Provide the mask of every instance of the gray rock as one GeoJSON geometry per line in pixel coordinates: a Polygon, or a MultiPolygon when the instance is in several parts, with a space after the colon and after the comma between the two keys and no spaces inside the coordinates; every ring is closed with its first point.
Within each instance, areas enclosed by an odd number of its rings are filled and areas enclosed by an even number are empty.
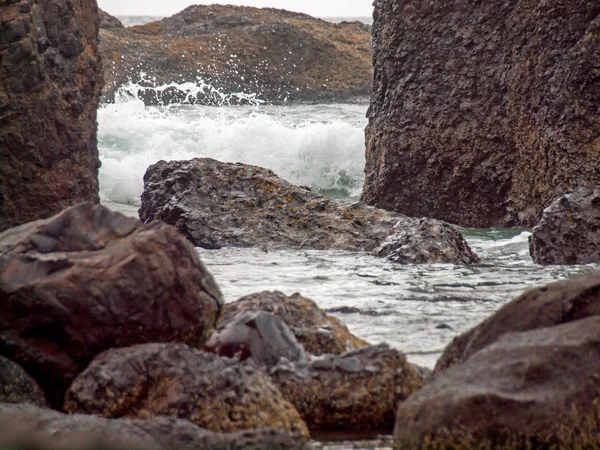
{"type": "Polygon", "coordinates": [[[20,366],[12,361],[0,356],[0,403],[30,403],[39,406],[47,406],[47,401],[43,392],[34,379],[27,374],[20,366]]]}
{"type": "Polygon", "coordinates": [[[600,186],[589,186],[580,188],[557,199],[544,210],[540,220],[533,229],[533,233],[530,239],[530,252],[533,259],[536,263],[545,265],[558,264],[581,264],[600,263],[600,186]]]}

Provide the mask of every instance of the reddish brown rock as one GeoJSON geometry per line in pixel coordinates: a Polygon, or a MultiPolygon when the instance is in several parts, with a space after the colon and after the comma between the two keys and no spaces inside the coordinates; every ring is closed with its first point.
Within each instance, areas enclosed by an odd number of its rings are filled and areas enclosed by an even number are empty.
{"type": "Polygon", "coordinates": [[[96,113],[103,81],[98,44],[99,17],[96,1],[75,0],[68,2],[61,0],[22,0],[2,2],[0,13],[0,146],[0,231],[30,221],[48,217],[69,206],[85,201],[98,202],[98,169],[100,165],[96,139],[97,130],[96,113]]]}
{"type": "Polygon", "coordinates": [[[265,427],[293,432],[308,437],[306,426],[292,405],[284,399],[268,378],[260,372],[242,365],[236,360],[196,350],[182,344],[146,344],[127,348],[110,350],[95,358],[85,371],[75,380],[66,395],[65,410],[72,413],[78,412],[110,417],[144,418],[149,416],[164,415],[187,419],[199,426],[215,432],[230,432],[265,427]]]}
{"type": "Polygon", "coordinates": [[[447,347],[437,363],[434,373],[437,374],[456,364],[462,363],[479,350],[493,343],[506,333],[526,331],[576,321],[600,313],[600,271],[590,273],[547,285],[525,293],[503,307],[496,313],[476,327],[454,339],[447,347]]]}
{"type": "Polygon", "coordinates": [[[580,188],[557,199],[544,210],[540,220],[533,229],[533,233],[529,240],[531,256],[536,263],[545,265],[558,264],[583,264],[600,263],[600,186],[590,186],[580,188]]]}
{"type": "Polygon", "coordinates": [[[340,354],[353,349],[365,347],[369,345],[366,341],[354,336],[340,320],[323,312],[315,302],[297,293],[289,296],[277,291],[266,291],[242,297],[235,302],[226,304],[224,308],[224,313],[219,326],[226,326],[243,311],[265,311],[273,314],[280,318],[289,328],[307,352],[314,355],[329,354],[340,354]]]}
{"type": "Polygon", "coordinates": [[[212,332],[223,302],[220,292],[213,279],[199,259],[196,249],[173,228],[161,222],[143,225],[138,221],[110,211],[101,205],[81,204],[49,219],[34,222],[0,233],[0,354],[20,364],[42,387],[54,407],[62,406],[65,391],[73,380],[98,353],[110,348],[148,342],[180,341],[199,348],[212,332]]]}
{"type": "Polygon", "coordinates": [[[110,419],[95,416],[78,414],[66,414],[25,405],[0,405],[0,447],[6,450],[23,448],[55,450],[62,449],[69,450],[98,448],[119,450],[136,448],[145,449],[214,450],[218,449],[237,450],[259,450],[263,449],[284,450],[299,450],[307,448],[305,438],[285,431],[269,429],[259,429],[233,433],[216,433],[200,428],[186,420],[162,416],[146,420],[110,419]]]}
{"type": "Polygon", "coordinates": [[[311,431],[345,431],[351,433],[367,433],[371,435],[390,433],[394,425],[395,411],[399,402],[403,401],[423,384],[422,377],[406,360],[403,354],[384,345],[380,345],[348,352],[342,355],[325,355],[308,362],[283,362],[271,370],[270,374],[273,381],[279,388],[285,398],[295,406],[311,431]]]}
{"type": "Polygon", "coordinates": [[[366,177],[363,200],[370,204],[416,217],[427,216],[469,227],[533,226],[543,208],[558,196],[579,186],[600,183],[600,87],[600,16],[597,2],[588,0],[495,0],[480,2],[464,0],[376,0],[373,25],[374,85],[366,134],[366,177]]]}
{"type": "Polygon", "coordinates": [[[600,315],[574,322],[525,332],[507,333],[493,344],[476,353],[463,363],[448,370],[401,403],[398,408],[394,436],[396,449],[437,448],[441,449],[462,448],[484,449],[495,448],[554,448],[559,449],[596,448],[600,446],[600,334],[600,315]]]}
{"type": "MultiPolygon", "coordinates": [[[[199,77],[225,94],[241,93],[255,94],[261,99],[269,102],[287,100],[338,101],[370,94],[372,73],[370,26],[357,22],[336,24],[301,14],[273,8],[257,8],[226,5],[193,5],[173,16],[159,21],[124,29],[114,26],[116,22],[105,20],[106,26],[100,33],[107,86],[104,99],[112,99],[116,88],[130,80],[140,80],[140,72],[144,72],[148,81],[141,81],[142,85],[196,82],[199,77]]],[[[187,95],[172,88],[157,95],[156,91],[141,92],[146,103],[167,102],[184,99],[187,95]]],[[[207,88],[200,96],[192,95],[191,101],[220,105],[224,100],[219,94],[207,88]]]]}

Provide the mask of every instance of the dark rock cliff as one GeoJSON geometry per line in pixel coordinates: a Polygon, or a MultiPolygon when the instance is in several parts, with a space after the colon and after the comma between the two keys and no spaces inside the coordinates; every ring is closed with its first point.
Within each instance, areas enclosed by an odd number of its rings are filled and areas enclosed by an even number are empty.
{"type": "MultiPolygon", "coordinates": [[[[219,5],[194,5],[169,18],[139,26],[121,29],[113,19],[103,18],[103,28],[100,33],[107,85],[103,100],[112,100],[116,88],[130,80],[138,82],[143,71],[149,81],[141,85],[196,82],[198,77],[225,93],[255,93],[265,101],[300,100],[337,100],[369,95],[371,88],[371,55],[369,26],[358,22],[334,24],[302,14],[270,8],[257,8],[219,5]]],[[[158,98],[152,93],[146,92],[144,98],[147,103],[157,103],[183,99],[182,94],[170,89],[158,98]]],[[[195,98],[204,103],[220,103],[223,97],[207,88],[205,95],[195,98]]]]}
{"type": "Polygon", "coordinates": [[[463,0],[376,0],[374,20],[374,87],[366,135],[367,149],[366,180],[363,199],[368,203],[414,216],[424,215],[466,226],[530,226],[544,207],[556,196],[581,185],[600,181],[600,5],[597,1],[575,0],[494,0],[483,2],[463,0]]]}
{"type": "Polygon", "coordinates": [[[0,231],[25,222],[48,217],[71,205],[85,201],[98,202],[98,170],[100,163],[98,156],[96,137],[97,130],[96,117],[100,91],[103,84],[98,47],[98,33],[99,19],[96,1],[72,0],[68,1],[50,0],[5,0],[0,3],[0,231]]]}

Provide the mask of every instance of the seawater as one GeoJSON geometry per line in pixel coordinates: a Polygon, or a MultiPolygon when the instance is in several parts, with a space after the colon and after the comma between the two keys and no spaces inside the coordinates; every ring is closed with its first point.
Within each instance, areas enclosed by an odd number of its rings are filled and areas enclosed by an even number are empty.
{"type": "MultiPolygon", "coordinates": [[[[475,230],[461,229],[471,246],[484,259],[483,263],[467,267],[448,264],[418,265],[400,265],[367,255],[336,251],[275,251],[266,253],[259,249],[198,250],[201,258],[216,278],[228,303],[248,294],[264,290],[279,290],[287,294],[298,292],[315,300],[321,308],[338,311],[333,314],[342,319],[355,334],[373,343],[386,342],[404,352],[412,362],[432,368],[443,349],[455,336],[476,325],[525,290],[574,275],[593,267],[540,266],[533,264],[528,253],[529,230],[475,230]]],[[[228,162],[241,162],[269,168],[292,183],[307,186],[341,201],[356,201],[363,184],[365,114],[368,104],[316,104],[264,105],[257,100],[249,106],[227,106],[227,95],[220,107],[192,105],[146,106],[130,90],[118,96],[115,104],[102,105],[99,111],[99,148],[102,164],[100,179],[102,201],[110,207],[135,216],[143,187],[143,175],[148,166],[158,161],[209,157],[228,162]]]]}

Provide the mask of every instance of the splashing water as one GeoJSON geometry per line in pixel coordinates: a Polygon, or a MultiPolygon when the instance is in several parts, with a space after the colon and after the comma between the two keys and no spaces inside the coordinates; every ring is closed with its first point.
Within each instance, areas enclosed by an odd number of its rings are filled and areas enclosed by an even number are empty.
{"type": "Polygon", "coordinates": [[[226,162],[240,162],[268,168],[294,184],[308,186],[335,197],[352,198],[360,195],[364,174],[364,133],[366,105],[312,105],[304,104],[280,106],[265,105],[253,94],[224,94],[201,80],[197,83],[172,84],[157,86],[152,89],[159,93],[169,89],[177,89],[188,98],[194,98],[199,93],[218,94],[222,100],[220,107],[187,104],[183,103],[165,106],[147,106],[138,98],[140,91],[150,89],[132,82],[119,89],[114,104],[103,104],[98,113],[99,129],[99,149],[102,165],[100,172],[101,198],[105,201],[138,205],[143,188],[143,176],[148,166],[160,160],[174,160],[209,157],[226,162]],[[229,104],[231,99],[244,99],[249,105],[235,106],[229,104]]]}

